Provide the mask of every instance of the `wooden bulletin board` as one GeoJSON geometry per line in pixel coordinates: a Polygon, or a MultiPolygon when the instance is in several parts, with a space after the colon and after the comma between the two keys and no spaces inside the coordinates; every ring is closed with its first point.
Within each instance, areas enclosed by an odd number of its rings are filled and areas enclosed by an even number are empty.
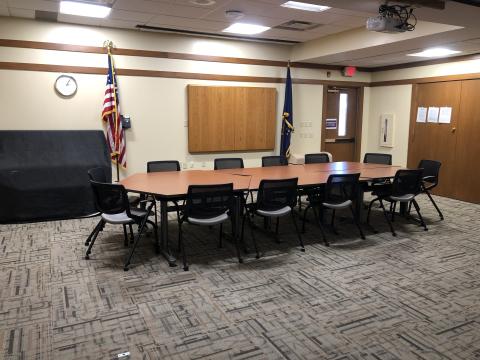
{"type": "Polygon", "coordinates": [[[261,150],[273,150],[275,146],[276,88],[240,87],[214,86],[206,86],[188,85],[188,121],[189,153],[261,150]]]}

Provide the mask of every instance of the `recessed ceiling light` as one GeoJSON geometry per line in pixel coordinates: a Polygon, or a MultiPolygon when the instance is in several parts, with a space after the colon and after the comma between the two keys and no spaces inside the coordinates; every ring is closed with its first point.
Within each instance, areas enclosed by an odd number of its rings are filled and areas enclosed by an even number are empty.
{"type": "Polygon", "coordinates": [[[294,1],[288,1],[283,4],[280,6],[285,7],[300,10],[318,12],[322,12],[327,10],[331,8],[331,7],[300,2],[294,1]]]}
{"type": "Polygon", "coordinates": [[[105,6],[88,3],[72,1],[60,1],[60,13],[74,15],[91,17],[100,18],[104,18],[108,16],[112,8],[105,6]]]}
{"type": "Polygon", "coordinates": [[[217,2],[214,0],[190,0],[190,4],[191,3],[195,5],[205,6],[209,6],[214,4],[217,2]]]}
{"type": "Polygon", "coordinates": [[[263,32],[270,29],[270,27],[245,23],[234,23],[227,28],[223,30],[223,32],[227,32],[241,34],[249,35],[256,34],[263,32]]]}
{"type": "Polygon", "coordinates": [[[408,56],[425,57],[441,57],[459,53],[462,51],[453,50],[445,48],[431,48],[420,52],[411,54],[408,54],[408,56]]]}
{"type": "Polygon", "coordinates": [[[230,19],[236,20],[241,18],[244,17],[244,13],[240,11],[236,10],[229,10],[225,11],[225,16],[230,19]]]}

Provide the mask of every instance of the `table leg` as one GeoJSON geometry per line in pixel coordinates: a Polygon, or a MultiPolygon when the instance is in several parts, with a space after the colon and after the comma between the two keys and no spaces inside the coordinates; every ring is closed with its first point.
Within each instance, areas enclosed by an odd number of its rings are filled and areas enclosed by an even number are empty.
{"type": "Polygon", "coordinates": [[[176,258],[171,254],[170,250],[168,232],[168,211],[167,209],[168,201],[162,200],[160,202],[160,215],[161,237],[161,244],[160,251],[161,253],[169,263],[169,266],[173,267],[176,266],[176,258]]]}
{"type": "Polygon", "coordinates": [[[241,222],[240,220],[242,212],[242,202],[243,196],[244,195],[240,194],[238,196],[234,196],[234,201],[233,228],[233,239],[237,254],[239,262],[243,264],[243,260],[240,253],[239,244],[239,236],[241,232],[241,222]]]}
{"type": "Polygon", "coordinates": [[[361,224],[364,202],[364,191],[362,186],[360,184],[357,194],[357,198],[354,205],[355,205],[355,211],[358,219],[361,224]]]}

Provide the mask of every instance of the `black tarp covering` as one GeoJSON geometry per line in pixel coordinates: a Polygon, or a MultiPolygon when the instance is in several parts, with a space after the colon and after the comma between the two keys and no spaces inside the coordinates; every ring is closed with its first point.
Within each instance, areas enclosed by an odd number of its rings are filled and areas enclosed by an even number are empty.
{"type": "Polygon", "coordinates": [[[0,131],[0,222],[4,223],[73,218],[88,215],[95,212],[93,197],[90,187],[87,172],[90,168],[102,166],[106,168],[111,180],[111,169],[110,160],[103,131],[91,130],[86,131],[0,131]]]}

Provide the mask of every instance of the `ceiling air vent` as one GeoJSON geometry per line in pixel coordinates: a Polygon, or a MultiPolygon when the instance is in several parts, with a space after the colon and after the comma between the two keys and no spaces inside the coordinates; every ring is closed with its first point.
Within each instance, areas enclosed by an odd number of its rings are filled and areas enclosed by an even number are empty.
{"type": "Polygon", "coordinates": [[[313,29],[318,27],[322,25],[320,24],[304,21],[292,20],[290,21],[289,21],[274,27],[276,29],[288,30],[297,31],[304,31],[313,29]]]}

